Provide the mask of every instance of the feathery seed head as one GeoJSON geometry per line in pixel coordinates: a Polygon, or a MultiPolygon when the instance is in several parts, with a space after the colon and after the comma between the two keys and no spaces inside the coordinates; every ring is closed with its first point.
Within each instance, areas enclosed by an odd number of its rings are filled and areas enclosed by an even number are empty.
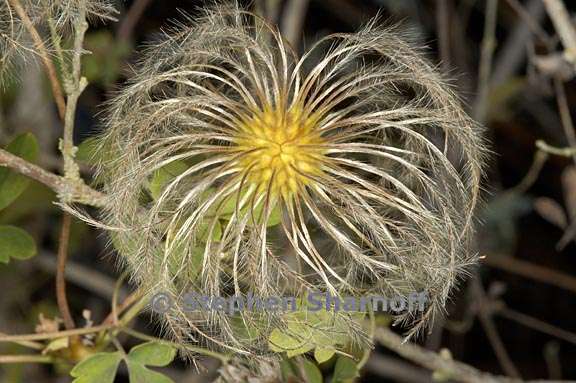
{"type": "MultiPolygon", "coordinates": [[[[212,296],[254,293],[260,296],[299,296],[311,289],[338,294],[406,296],[416,291],[427,291],[430,301],[425,313],[399,313],[396,318],[409,324],[415,332],[442,311],[453,287],[477,257],[470,249],[474,208],[477,202],[485,151],[478,126],[466,115],[447,85],[414,47],[403,40],[397,30],[378,27],[374,20],[357,33],[326,36],[300,58],[285,42],[275,28],[234,4],[208,8],[203,16],[175,29],[149,49],[131,82],[110,104],[101,146],[107,153],[99,175],[110,198],[103,221],[107,226],[120,228],[112,237],[135,280],[150,291],[163,291],[180,298],[189,289],[212,296]]],[[[294,325],[295,317],[276,312],[256,313],[188,312],[179,303],[163,317],[167,330],[181,342],[208,339],[211,344],[260,354],[267,349],[270,334],[287,328],[302,336],[303,328],[294,325]],[[237,329],[237,323],[259,330],[254,338],[237,329]]],[[[335,321],[355,341],[365,341],[365,335],[350,315],[339,313],[335,321]]]]}

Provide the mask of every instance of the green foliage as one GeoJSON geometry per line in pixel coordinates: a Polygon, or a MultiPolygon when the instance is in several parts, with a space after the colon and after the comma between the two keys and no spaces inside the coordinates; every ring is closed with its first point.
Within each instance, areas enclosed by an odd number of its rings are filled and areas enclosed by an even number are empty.
{"type": "Polygon", "coordinates": [[[122,63],[131,51],[131,47],[128,43],[115,39],[114,35],[109,31],[99,31],[87,35],[85,41],[85,48],[93,54],[83,56],[83,73],[90,83],[95,83],[104,86],[110,86],[121,76],[122,63]]]}
{"type": "Polygon", "coordinates": [[[322,374],[316,365],[316,364],[306,359],[304,359],[302,365],[305,377],[305,381],[309,383],[322,383],[323,379],[322,374]]]}
{"type": "Polygon", "coordinates": [[[167,185],[176,177],[186,171],[189,167],[185,162],[181,161],[173,161],[154,172],[151,179],[149,187],[150,192],[153,198],[156,200],[161,196],[162,192],[167,185]]]}
{"type": "Polygon", "coordinates": [[[70,373],[72,377],[74,377],[73,383],[113,383],[119,363],[122,359],[122,354],[119,352],[107,353],[103,352],[92,355],[75,366],[70,373]]]}
{"type": "MultiPolygon", "coordinates": [[[[20,196],[28,186],[30,182],[29,178],[18,174],[4,167],[0,167],[0,210],[4,209],[20,196]]],[[[4,148],[9,152],[30,162],[35,162],[38,155],[38,144],[36,138],[30,133],[25,133],[16,137],[4,148]]]]}
{"type": "Polygon", "coordinates": [[[314,357],[319,364],[323,363],[329,360],[334,356],[336,350],[327,348],[317,347],[314,351],[314,357]]]}
{"type": "MultiPolygon", "coordinates": [[[[344,346],[350,342],[349,331],[349,322],[343,317],[334,314],[325,310],[314,312],[304,309],[300,311],[290,312],[286,314],[286,320],[287,324],[286,328],[277,328],[272,331],[269,337],[269,346],[272,351],[281,353],[286,352],[287,357],[292,357],[306,353],[315,349],[315,356],[318,361],[323,362],[331,358],[336,349],[340,346],[344,346]]],[[[360,320],[364,317],[364,313],[357,313],[350,320],[360,320]]]]}
{"type": "Polygon", "coordinates": [[[147,366],[156,367],[162,367],[166,366],[172,362],[176,354],[176,350],[171,346],[165,344],[154,342],[150,342],[134,346],[127,355],[117,352],[104,352],[95,354],[86,359],[75,366],[70,373],[75,379],[72,383],[113,383],[119,363],[124,360],[128,368],[130,383],[173,383],[171,379],[155,371],[148,369],[147,366]]]}
{"type": "Polygon", "coordinates": [[[12,226],[2,225],[0,228],[0,263],[8,263],[11,258],[19,259],[21,260],[31,258],[37,254],[37,248],[34,239],[25,231],[17,227],[12,226]]]}
{"type": "Polygon", "coordinates": [[[332,379],[332,383],[345,383],[352,382],[354,378],[358,377],[359,373],[357,364],[351,359],[343,355],[339,355],[336,363],[332,379]]]}
{"type": "Polygon", "coordinates": [[[94,165],[98,163],[99,156],[98,153],[99,144],[98,143],[98,139],[94,137],[89,137],[83,141],[78,147],[75,157],[77,161],[90,165],[94,165]]]}
{"type": "Polygon", "coordinates": [[[53,190],[39,183],[32,183],[16,200],[3,210],[0,210],[0,224],[14,224],[34,214],[46,214],[50,212],[58,211],[58,207],[53,203],[56,199],[56,195],[53,190]]]}
{"type": "Polygon", "coordinates": [[[150,370],[145,366],[160,367],[167,366],[174,358],[176,354],[176,350],[172,347],[167,345],[153,342],[149,342],[133,347],[127,356],[126,361],[128,367],[130,380],[131,383],[171,383],[171,379],[157,372],[150,370]]]}
{"type": "Polygon", "coordinates": [[[153,342],[148,342],[136,346],[132,348],[127,357],[134,363],[156,367],[162,367],[166,366],[172,362],[176,355],[176,350],[171,346],[164,344],[153,342]]]}

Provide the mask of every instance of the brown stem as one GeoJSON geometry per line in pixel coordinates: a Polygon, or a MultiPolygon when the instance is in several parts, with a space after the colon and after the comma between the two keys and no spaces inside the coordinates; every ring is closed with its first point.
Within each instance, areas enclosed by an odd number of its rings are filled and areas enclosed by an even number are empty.
{"type": "Polygon", "coordinates": [[[65,118],[66,104],[62,89],[60,84],[54,64],[51,60],[45,44],[19,0],[8,0],[8,2],[21,20],[31,37],[46,69],[56,104],[58,109],[59,115],[62,120],[65,118]]]}
{"type": "MultiPolygon", "coordinates": [[[[572,119],[570,109],[562,80],[557,76],[554,79],[554,85],[558,107],[559,113],[561,117],[562,125],[568,143],[572,148],[576,148],[576,133],[574,128],[574,124],[572,119]]],[[[575,164],[576,164],[576,153],[572,157],[575,164]]]]}
{"type": "Polygon", "coordinates": [[[450,6],[448,3],[449,0],[437,0],[436,7],[436,22],[438,33],[438,40],[441,63],[444,73],[447,74],[450,69],[450,57],[451,59],[450,50],[450,6]]]}
{"type": "Polygon", "coordinates": [[[11,342],[13,343],[25,341],[37,341],[60,338],[95,333],[110,329],[114,327],[110,325],[101,325],[89,327],[70,330],[46,333],[29,334],[17,335],[0,335],[0,342],[11,342]]]}
{"type": "Polygon", "coordinates": [[[96,207],[103,207],[105,195],[91,188],[82,182],[68,180],[62,177],[49,172],[40,167],[29,162],[0,148],[0,166],[6,166],[19,173],[35,180],[47,186],[56,192],[64,201],[71,202],[76,202],[96,207]]]}
{"type": "Polygon", "coordinates": [[[508,256],[496,255],[490,255],[483,260],[483,263],[491,267],[495,267],[530,279],[545,283],[576,293],[576,277],[551,269],[544,267],[525,261],[508,256]]]}
{"type": "Polygon", "coordinates": [[[520,378],[520,374],[513,362],[499,334],[492,317],[492,312],[488,306],[488,303],[484,289],[479,279],[475,278],[472,282],[472,287],[478,300],[478,317],[483,328],[502,368],[508,376],[515,378],[520,378]]]}
{"type": "Polygon", "coordinates": [[[142,291],[135,291],[126,298],[121,304],[116,307],[115,312],[111,312],[105,319],[102,323],[102,325],[109,325],[116,324],[119,315],[125,311],[129,307],[134,303],[140,299],[142,295],[142,291]]]}
{"type": "Polygon", "coordinates": [[[142,16],[150,4],[151,4],[152,0],[136,0],[132,5],[128,11],[126,15],[122,21],[117,34],[119,40],[124,41],[130,41],[132,36],[133,31],[139,20],[142,16]]]}
{"type": "Polygon", "coordinates": [[[479,123],[484,123],[487,117],[488,107],[488,98],[490,90],[490,79],[492,71],[492,61],[496,45],[496,30],[497,22],[498,0],[487,0],[486,11],[479,69],[477,98],[474,107],[473,116],[479,123]]]}
{"type": "Polygon", "coordinates": [[[543,0],[549,15],[560,38],[568,56],[569,61],[576,62],[576,28],[574,28],[570,15],[564,4],[561,0],[543,0]]]}
{"type": "Polygon", "coordinates": [[[53,363],[54,361],[50,356],[38,355],[0,355],[0,364],[14,364],[27,363],[25,364],[32,363],[53,363]]]}
{"type": "Polygon", "coordinates": [[[64,213],[61,227],[57,259],[56,282],[56,291],[57,301],[60,313],[62,315],[65,327],[69,330],[73,329],[76,327],[70,312],[66,294],[66,288],[65,269],[68,256],[68,251],[70,234],[71,218],[69,214],[64,213]]]}
{"type": "Polygon", "coordinates": [[[390,350],[407,359],[432,371],[437,371],[449,374],[451,381],[478,383],[495,382],[521,382],[517,379],[511,379],[506,377],[496,376],[480,371],[471,366],[425,349],[413,343],[407,342],[400,336],[386,328],[378,328],[375,333],[375,340],[390,350]]]}

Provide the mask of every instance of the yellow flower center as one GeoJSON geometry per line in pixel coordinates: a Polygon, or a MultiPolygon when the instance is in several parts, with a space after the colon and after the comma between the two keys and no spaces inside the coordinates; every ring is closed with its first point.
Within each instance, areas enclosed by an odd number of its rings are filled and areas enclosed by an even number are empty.
{"type": "Polygon", "coordinates": [[[268,190],[275,195],[281,195],[285,198],[290,197],[312,181],[311,177],[321,174],[320,163],[325,151],[321,145],[325,142],[316,129],[317,122],[313,117],[304,115],[300,108],[294,108],[288,111],[274,109],[259,112],[243,122],[240,127],[240,133],[237,143],[239,147],[244,153],[239,163],[248,174],[247,180],[256,185],[261,192],[268,190]]]}

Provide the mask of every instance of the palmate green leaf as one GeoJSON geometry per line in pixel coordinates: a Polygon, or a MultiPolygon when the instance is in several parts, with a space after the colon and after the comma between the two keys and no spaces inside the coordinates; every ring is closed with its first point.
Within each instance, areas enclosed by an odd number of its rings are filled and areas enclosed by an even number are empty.
{"type": "Polygon", "coordinates": [[[172,362],[176,354],[175,348],[165,344],[154,342],[149,342],[133,347],[126,356],[119,352],[104,352],[95,354],[86,359],[75,366],[70,373],[72,377],[76,378],[72,383],[113,383],[119,364],[123,359],[128,368],[130,383],[174,383],[171,379],[155,371],[150,370],[145,366],[163,367],[172,362]]]}
{"type": "Polygon", "coordinates": [[[25,231],[17,227],[4,225],[0,225],[0,263],[8,263],[11,258],[19,259],[21,260],[31,258],[37,254],[37,248],[34,239],[25,231]]]}
{"type": "MultiPolygon", "coordinates": [[[[350,342],[348,325],[348,321],[344,318],[326,310],[310,311],[304,308],[300,311],[290,312],[286,314],[285,319],[287,323],[286,328],[277,328],[272,331],[269,338],[269,346],[270,350],[280,353],[284,351],[289,358],[298,355],[303,354],[312,350],[319,349],[319,358],[324,361],[330,359],[338,346],[343,346],[350,342]],[[332,349],[332,354],[328,351],[332,349]]],[[[349,320],[359,321],[363,320],[364,313],[351,313],[349,320]]]]}
{"type": "Polygon", "coordinates": [[[174,383],[174,381],[168,377],[162,374],[155,371],[150,370],[143,365],[132,361],[129,358],[127,361],[130,383],[174,383]]]}
{"type": "Polygon", "coordinates": [[[159,373],[146,368],[146,366],[163,367],[171,363],[176,355],[176,349],[171,346],[155,342],[149,342],[133,347],[126,357],[126,361],[128,368],[130,380],[131,383],[174,383],[171,379],[159,373]]]}
{"type": "MultiPolygon", "coordinates": [[[[5,167],[0,167],[0,210],[4,209],[20,196],[23,191],[29,186],[30,179],[24,176],[20,175],[5,167]]],[[[38,155],[38,144],[36,138],[30,133],[25,133],[16,137],[4,148],[9,152],[30,162],[35,162],[38,155]]]]}
{"type": "Polygon", "coordinates": [[[166,366],[172,362],[176,355],[176,349],[172,346],[155,342],[148,342],[136,346],[131,349],[128,355],[128,359],[135,363],[157,367],[162,367],[166,366]]]}
{"type": "Polygon", "coordinates": [[[70,375],[75,378],[72,383],[113,383],[118,366],[122,359],[122,354],[119,352],[114,352],[110,353],[106,352],[102,352],[91,356],[79,363],[71,370],[70,375]]]}

